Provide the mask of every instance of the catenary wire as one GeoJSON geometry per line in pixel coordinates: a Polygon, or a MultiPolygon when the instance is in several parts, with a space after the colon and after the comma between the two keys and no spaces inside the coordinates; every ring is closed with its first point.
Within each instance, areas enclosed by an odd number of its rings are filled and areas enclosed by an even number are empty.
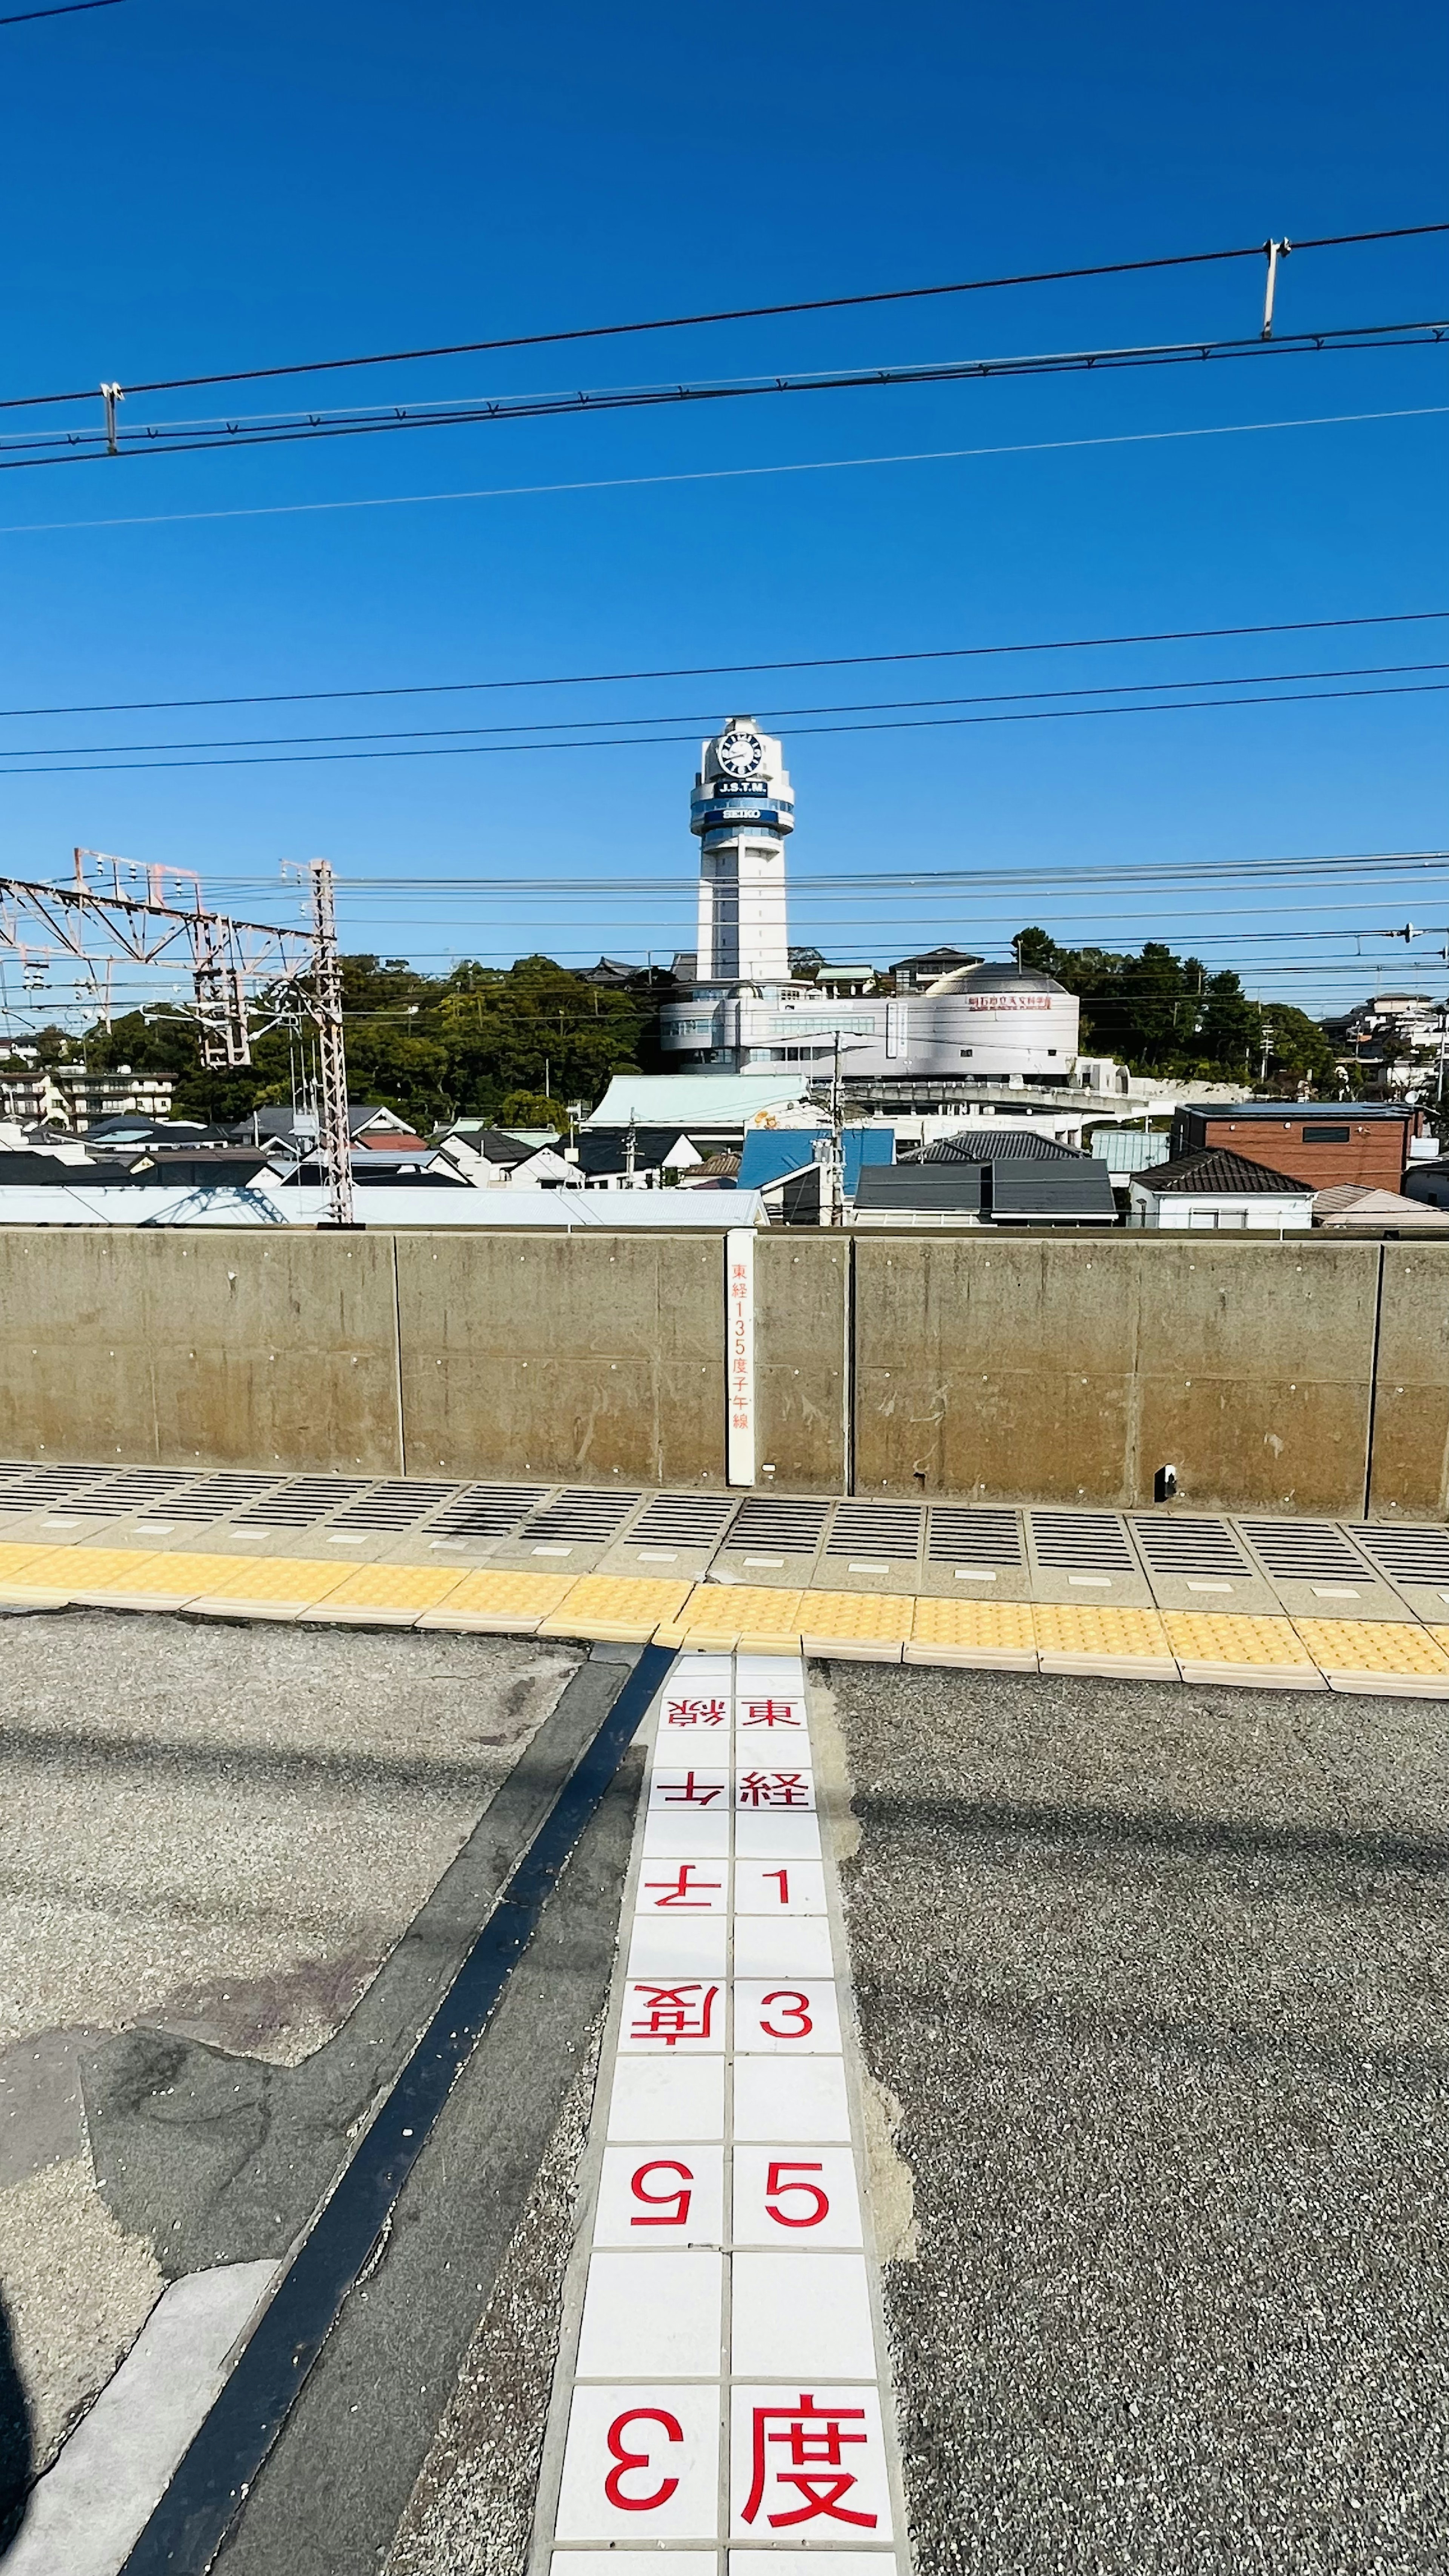
{"type": "Polygon", "coordinates": [[[749,677],[783,672],[870,667],[934,661],[1105,649],[1182,641],[1237,640],[1260,635],[1314,633],[1387,625],[1449,621],[1449,611],[1421,610],[1183,630],[1158,630],[1127,634],[814,657],[718,665],[662,667],[573,674],[319,690],[275,692],[146,701],[78,702],[0,709],[0,718],[35,718],[69,714],[178,711],[216,707],[307,703],[403,696],[582,687],[658,680],[749,677]]]}
{"type": "Polygon", "coordinates": [[[1048,454],[1234,436],[1311,427],[1441,417],[1449,405],[1418,405],[1387,410],[1113,434],[1084,438],[1006,443],[955,449],[727,467],[617,477],[576,479],[545,484],[229,507],[203,510],[125,515],[60,522],[0,523],[0,537],[207,523],[475,501],[593,493],[821,473],[887,466],[1048,454]]]}
{"type": "Polygon", "coordinates": [[[60,433],[22,433],[0,445],[28,445],[44,452],[0,456],[0,473],[105,460],[240,449],[452,426],[490,426],[513,420],[570,415],[609,415],[628,410],[751,399],[765,395],[915,388],[971,380],[1008,380],[1310,354],[1372,353],[1444,343],[1449,322],[1442,319],[1326,328],[1265,339],[1261,336],[833,370],[745,378],[481,398],[427,411],[396,405],[387,417],[296,415],[289,425],[237,421],[160,423],[60,433]],[[196,428],[200,435],[173,435],[196,428]]]}
{"type": "MultiPolygon", "coordinates": [[[[127,388],[134,394],[266,380],[520,348],[564,345],[583,341],[1005,289],[1263,257],[1270,244],[1257,242],[1246,246],[888,290],[880,290],[512,336],[146,381],[127,388]]],[[[1296,252],[1434,235],[1449,231],[1449,223],[1433,223],[1306,239],[1291,245],[1296,252]]],[[[0,410],[94,399],[95,386],[67,392],[4,399],[0,410]]],[[[108,0],[88,0],[88,5],[106,5],[108,0]]]]}

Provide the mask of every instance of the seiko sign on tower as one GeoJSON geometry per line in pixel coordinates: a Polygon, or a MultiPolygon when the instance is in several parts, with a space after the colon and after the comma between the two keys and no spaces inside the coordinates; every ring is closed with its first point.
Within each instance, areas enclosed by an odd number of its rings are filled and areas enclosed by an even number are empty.
{"type": "Polygon", "coordinates": [[[704,743],[691,804],[691,829],[701,840],[697,975],[700,985],[781,984],[789,977],[784,850],[785,837],[793,828],[793,799],[779,741],[763,733],[749,717],[732,717],[719,735],[704,743]]]}

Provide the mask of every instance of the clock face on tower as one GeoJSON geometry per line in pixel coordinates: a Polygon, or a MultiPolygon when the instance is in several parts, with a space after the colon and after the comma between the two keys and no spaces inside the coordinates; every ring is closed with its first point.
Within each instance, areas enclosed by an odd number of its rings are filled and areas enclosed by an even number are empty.
{"type": "Polygon", "coordinates": [[[760,735],[751,729],[737,725],[718,738],[715,748],[719,767],[729,776],[743,779],[759,775],[765,767],[765,749],[760,735]]]}

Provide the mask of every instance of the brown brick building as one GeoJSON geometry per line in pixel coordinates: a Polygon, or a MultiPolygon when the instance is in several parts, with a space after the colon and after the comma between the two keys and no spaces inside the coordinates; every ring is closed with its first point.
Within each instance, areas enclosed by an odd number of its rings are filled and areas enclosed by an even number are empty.
{"type": "Polygon", "coordinates": [[[1251,1103],[1180,1107],[1174,1119],[1170,1143],[1171,1160],[1200,1149],[1220,1147],[1320,1188],[1350,1182],[1399,1192],[1408,1158],[1409,1139],[1419,1131],[1422,1115],[1416,1108],[1394,1104],[1251,1103]]]}

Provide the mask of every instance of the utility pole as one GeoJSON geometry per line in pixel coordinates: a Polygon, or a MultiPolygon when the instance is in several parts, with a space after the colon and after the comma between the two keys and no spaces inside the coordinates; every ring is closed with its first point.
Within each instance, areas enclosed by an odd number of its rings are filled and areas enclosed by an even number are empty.
{"type": "Polygon", "coordinates": [[[315,858],[308,867],[312,907],[314,952],[312,978],[315,1016],[319,1035],[319,1157],[330,1195],[330,1223],[338,1228],[355,1225],[344,1033],[342,980],[336,930],[333,873],[328,861],[315,858]]]}

